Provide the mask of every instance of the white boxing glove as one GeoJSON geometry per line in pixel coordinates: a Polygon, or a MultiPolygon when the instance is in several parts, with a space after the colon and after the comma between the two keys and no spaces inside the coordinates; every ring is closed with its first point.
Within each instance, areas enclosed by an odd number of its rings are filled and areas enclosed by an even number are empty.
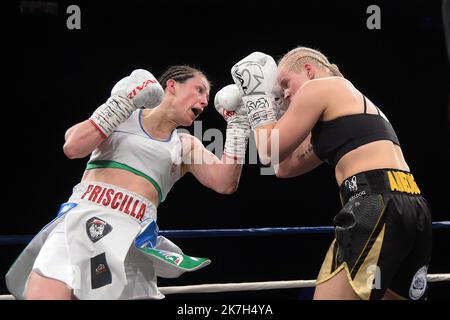
{"type": "Polygon", "coordinates": [[[214,101],[215,107],[218,112],[224,117],[227,122],[229,118],[237,114],[246,116],[246,112],[243,106],[242,98],[238,88],[235,84],[231,84],[224,87],[216,93],[214,101]]]}
{"type": "Polygon", "coordinates": [[[243,59],[233,66],[231,72],[234,81],[238,87],[242,95],[242,99],[252,128],[254,129],[262,125],[268,124],[276,122],[276,118],[274,110],[275,98],[274,100],[273,90],[276,83],[277,69],[276,63],[271,56],[260,52],[254,52],[243,59]]]}
{"type": "Polygon", "coordinates": [[[133,71],[130,75],[120,80],[113,88],[111,92],[111,97],[103,104],[95,110],[89,120],[100,132],[104,138],[108,137],[120,123],[124,122],[136,109],[145,107],[152,108],[160,104],[164,95],[164,91],[159,83],[151,73],[142,69],[138,69],[133,71]]]}
{"type": "Polygon", "coordinates": [[[157,80],[149,71],[142,69],[138,69],[133,71],[130,75],[122,79],[115,85],[111,91],[111,96],[120,96],[125,97],[132,101],[136,108],[154,108],[160,104],[164,96],[164,90],[157,80]]]}
{"type": "Polygon", "coordinates": [[[227,156],[236,159],[244,159],[250,131],[250,125],[248,121],[247,113],[243,106],[241,95],[238,88],[235,84],[231,84],[224,87],[216,93],[214,100],[215,108],[224,118],[227,122],[226,137],[224,152],[227,156]]]}

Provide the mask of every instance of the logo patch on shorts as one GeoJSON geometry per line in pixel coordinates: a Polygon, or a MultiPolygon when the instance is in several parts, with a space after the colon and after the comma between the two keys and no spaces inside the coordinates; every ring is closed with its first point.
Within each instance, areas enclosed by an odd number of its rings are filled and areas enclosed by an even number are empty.
{"type": "Polygon", "coordinates": [[[105,236],[109,233],[111,232],[112,228],[109,224],[104,221],[103,220],[96,217],[93,217],[87,221],[86,224],[86,230],[89,237],[91,241],[95,243],[105,236]]]}
{"type": "Polygon", "coordinates": [[[112,277],[111,272],[107,263],[105,253],[103,253],[91,258],[91,285],[92,289],[96,289],[112,283],[112,277]]]}
{"type": "Polygon", "coordinates": [[[414,276],[410,287],[409,294],[410,298],[413,300],[417,300],[421,298],[425,292],[427,287],[427,266],[423,266],[418,270],[414,276]]]}
{"type": "Polygon", "coordinates": [[[356,176],[354,176],[350,179],[352,180],[345,180],[345,185],[348,187],[349,191],[357,192],[358,188],[356,176]]]}

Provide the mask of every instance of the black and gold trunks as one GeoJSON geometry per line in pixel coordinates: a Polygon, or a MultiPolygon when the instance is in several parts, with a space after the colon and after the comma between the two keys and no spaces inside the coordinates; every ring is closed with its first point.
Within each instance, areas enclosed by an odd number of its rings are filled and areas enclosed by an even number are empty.
{"type": "Polygon", "coordinates": [[[325,258],[317,280],[317,284],[324,283],[344,268],[351,286],[361,299],[382,299],[387,289],[400,297],[408,299],[425,299],[427,290],[426,275],[431,256],[431,240],[432,219],[428,203],[422,196],[412,174],[404,171],[387,169],[380,169],[360,173],[345,179],[340,188],[340,194],[343,207],[334,219],[335,237],[325,258]]]}

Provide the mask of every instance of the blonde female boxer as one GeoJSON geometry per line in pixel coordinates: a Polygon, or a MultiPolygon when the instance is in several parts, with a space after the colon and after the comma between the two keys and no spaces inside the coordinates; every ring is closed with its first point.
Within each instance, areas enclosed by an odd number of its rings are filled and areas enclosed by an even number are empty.
{"type": "Polygon", "coordinates": [[[294,177],[314,169],[324,162],[334,166],[336,182],[339,186],[343,208],[334,218],[335,238],[326,256],[318,277],[314,299],[370,299],[391,298],[425,299],[427,290],[426,276],[431,254],[431,216],[428,204],[422,196],[403,156],[398,137],[384,114],[349,81],[343,77],[336,65],[332,64],[318,51],[303,46],[290,51],[280,60],[278,67],[271,56],[258,52],[253,53],[236,64],[232,69],[233,79],[240,89],[250,123],[255,132],[258,151],[262,160],[266,162],[278,159],[276,171],[278,177],[294,177]],[[274,93],[281,89],[282,97],[289,106],[284,115],[277,122],[272,108],[274,93]]]}
{"type": "Polygon", "coordinates": [[[157,276],[176,277],[184,272],[200,269],[211,262],[207,259],[186,256],[173,242],[158,235],[157,220],[157,207],[167,196],[174,183],[188,172],[192,174],[204,185],[220,193],[229,194],[235,191],[238,185],[250,127],[245,112],[238,109],[239,104],[227,109],[229,97],[226,88],[218,92],[215,101],[216,109],[227,121],[226,141],[222,160],[209,152],[198,139],[188,134],[178,133],[177,127],[190,125],[204,110],[208,104],[210,85],[206,76],[199,70],[186,66],[172,66],[157,81],[149,71],[138,69],[118,82],[112,90],[111,97],[93,113],[91,117],[67,130],[64,152],[70,159],[81,158],[91,155],[80,183],[74,187],[73,193],[68,202],[63,204],[56,219],[43,228],[25,249],[6,275],[7,288],[18,299],[160,299],[164,297],[157,287],[157,276]]]}

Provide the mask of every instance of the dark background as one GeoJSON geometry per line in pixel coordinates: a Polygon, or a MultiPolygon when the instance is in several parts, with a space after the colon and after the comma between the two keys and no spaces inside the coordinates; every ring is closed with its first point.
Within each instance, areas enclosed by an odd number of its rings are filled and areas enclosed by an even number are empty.
{"type": "MultiPolygon", "coordinates": [[[[209,107],[201,117],[203,129],[218,128],[225,132],[225,121],[214,111],[213,96],[220,88],[232,82],[229,68],[252,51],[263,51],[277,59],[294,47],[302,45],[319,49],[335,63],[352,83],[382,109],[396,129],[407,161],[423,193],[431,204],[434,221],[449,220],[448,190],[449,112],[450,72],[442,18],[441,1],[431,0],[403,1],[275,1],[271,4],[259,1],[194,1],[185,2],[159,1],[129,1],[117,3],[102,1],[81,1],[59,2],[54,13],[28,12],[26,2],[16,1],[11,9],[11,19],[4,38],[4,70],[8,76],[7,94],[3,98],[3,110],[12,129],[3,129],[4,165],[3,221],[0,225],[0,235],[35,234],[55,216],[60,204],[70,196],[72,187],[80,181],[87,159],[68,160],[62,152],[65,129],[88,118],[95,108],[106,100],[113,85],[136,68],[145,68],[158,77],[169,65],[187,64],[201,68],[213,83],[209,107]],[[369,30],[366,26],[367,6],[377,4],[381,10],[381,30],[369,30]],[[66,9],[72,3],[81,7],[81,30],[68,30],[66,9]]],[[[190,175],[179,181],[159,209],[159,224],[161,230],[272,227],[329,226],[340,207],[333,170],[325,165],[301,177],[286,179],[259,175],[260,165],[246,164],[243,170],[239,189],[232,195],[219,195],[201,185],[190,175]]],[[[180,239],[175,241],[189,255],[210,257],[213,262],[206,268],[173,280],[161,279],[160,286],[207,283],[315,279],[331,239],[331,234],[301,234],[258,237],[180,239]]],[[[168,296],[169,299],[207,298],[248,298],[293,299],[310,297],[313,289],[182,296],[168,296]]],[[[432,262],[429,273],[450,273],[448,230],[435,230],[432,262]]],[[[3,276],[25,245],[1,246],[0,294],[6,294],[3,276]]],[[[448,283],[431,284],[430,298],[441,299],[450,297],[448,283]]]]}

